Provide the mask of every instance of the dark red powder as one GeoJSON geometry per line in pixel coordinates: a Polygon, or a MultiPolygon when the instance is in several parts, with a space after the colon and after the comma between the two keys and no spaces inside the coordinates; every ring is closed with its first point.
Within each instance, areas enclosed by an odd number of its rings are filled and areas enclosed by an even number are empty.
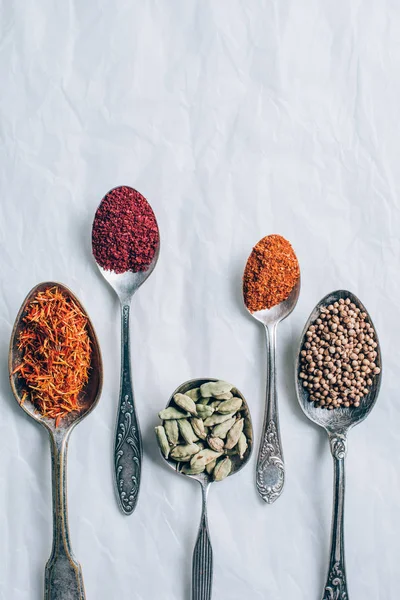
{"type": "Polygon", "coordinates": [[[95,259],[102,268],[119,273],[128,271],[137,272],[146,270],[153,260],[159,241],[159,232],[155,216],[151,207],[145,198],[138,192],[132,188],[126,186],[122,186],[112,190],[105,196],[96,212],[92,230],[92,248],[95,259]]]}

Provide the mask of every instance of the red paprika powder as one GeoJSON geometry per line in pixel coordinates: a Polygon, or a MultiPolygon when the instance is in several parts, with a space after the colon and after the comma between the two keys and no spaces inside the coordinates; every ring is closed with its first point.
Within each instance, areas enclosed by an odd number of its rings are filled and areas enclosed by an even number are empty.
{"type": "Polygon", "coordinates": [[[145,271],[150,265],[153,259],[159,243],[159,232],[154,212],[145,198],[137,191],[127,186],[121,186],[110,191],[103,199],[96,212],[92,230],[92,248],[94,256],[97,262],[103,269],[117,273],[145,271]]]}
{"type": "Polygon", "coordinates": [[[243,279],[243,291],[245,304],[251,313],[261,310],[269,309],[287,299],[300,277],[300,270],[298,260],[290,243],[280,235],[270,235],[261,239],[253,249],[245,268],[243,279]]]}

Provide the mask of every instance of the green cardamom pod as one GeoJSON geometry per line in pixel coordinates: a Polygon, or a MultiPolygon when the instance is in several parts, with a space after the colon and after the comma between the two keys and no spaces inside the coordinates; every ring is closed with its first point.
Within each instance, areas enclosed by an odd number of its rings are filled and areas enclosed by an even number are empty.
{"type": "Polygon", "coordinates": [[[246,436],[247,440],[252,440],[253,433],[251,423],[249,419],[247,417],[248,414],[246,408],[245,410],[241,412],[245,419],[244,427],[243,431],[246,436]]]}
{"type": "Polygon", "coordinates": [[[216,459],[214,459],[214,460],[208,463],[205,468],[208,474],[211,475],[215,467],[216,463],[216,459]]]}
{"type": "Polygon", "coordinates": [[[198,387],[199,388],[194,388],[189,390],[185,392],[186,395],[190,397],[193,401],[197,402],[201,397],[200,388],[198,387]]]}
{"type": "Polygon", "coordinates": [[[210,406],[215,409],[213,410],[218,410],[218,407],[221,403],[221,401],[217,400],[213,400],[215,401],[210,402],[209,406],[210,406]]]}
{"type": "Polygon", "coordinates": [[[209,417],[214,413],[214,409],[211,406],[198,404],[196,406],[198,416],[204,419],[208,418],[209,417]]]}
{"type": "Polygon", "coordinates": [[[205,467],[208,463],[221,456],[223,454],[220,452],[216,452],[208,449],[204,449],[195,454],[192,458],[190,462],[192,468],[197,468],[201,465],[205,467]]]}
{"type": "Polygon", "coordinates": [[[237,397],[233,397],[232,399],[227,400],[220,403],[217,409],[218,412],[222,414],[234,413],[236,412],[241,408],[242,404],[242,399],[241,399],[237,397]]]}
{"type": "Polygon", "coordinates": [[[174,401],[179,407],[188,412],[192,415],[197,416],[197,412],[195,403],[188,395],[178,393],[174,395],[174,401]]]}
{"type": "Polygon", "coordinates": [[[191,420],[191,424],[195,434],[201,439],[206,439],[206,434],[203,420],[200,418],[192,418],[191,420]]]}
{"type": "Polygon", "coordinates": [[[186,464],[185,464],[181,470],[181,473],[188,475],[196,475],[201,473],[204,472],[205,468],[205,467],[201,465],[195,468],[192,468],[190,465],[186,464]]]}
{"type": "Polygon", "coordinates": [[[232,417],[234,415],[230,414],[223,415],[221,414],[214,414],[211,416],[206,418],[204,422],[204,425],[208,427],[213,427],[211,426],[217,425],[226,421],[232,417]]]}
{"type": "Polygon", "coordinates": [[[226,441],[225,446],[226,449],[232,449],[236,445],[243,430],[244,423],[244,419],[238,419],[228,432],[226,441]]]}
{"type": "Polygon", "coordinates": [[[246,437],[244,433],[242,432],[237,443],[238,453],[241,460],[242,460],[247,449],[248,445],[246,437]]]}
{"type": "Polygon", "coordinates": [[[216,382],[209,382],[204,384],[200,386],[200,389],[202,397],[207,397],[219,395],[229,392],[233,388],[232,384],[228,383],[224,381],[218,381],[216,382]]]}
{"type": "Polygon", "coordinates": [[[176,446],[170,450],[170,457],[178,462],[186,462],[190,461],[193,456],[200,451],[198,446],[195,444],[191,444],[187,445],[180,445],[176,446]]]}
{"type": "Polygon", "coordinates": [[[223,393],[225,394],[214,395],[214,398],[217,400],[221,400],[219,401],[231,399],[233,396],[232,392],[228,391],[230,392],[223,393]]]}
{"type": "Polygon", "coordinates": [[[213,472],[213,477],[214,481],[220,481],[227,477],[230,473],[232,468],[232,464],[231,459],[227,457],[217,462],[213,472]]]}
{"type": "Polygon", "coordinates": [[[158,443],[161,451],[163,455],[167,460],[168,458],[170,450],[170,449],[168,441],[164,427],[160,425],[155,427],[155,431],[158,443]]]}
{"type": "Polygon", "coordinates": [[[175,419],[169,419],[171,420],[167,420],[163,423],[166,435],[169,442],[172,446],[175,446],[178,442],[179,438],[178,421],[175,419]]]}
{"type": "Polygon", "coordinates": [[[158,413],[159,418],[162,420],[178,419],[185,418],[189,417],[191,415],[188,413],[184,413],[180,411],[174,407],[169,407],[165,409],[158,413]]]}
{"type": "Polygon", "coordinates": [[[204,397],[206,398],[201,398],[201,399],[197,401],[197,408],[200,405],[207,405],[212,399],[212,397],[204,397]]]}
{"type": "Polygon", "coordinates": [[[224,440],[218,437],[213,437],[209,436],[207,439],[208,444],[211,449],[217,452],[223,452],[224,446],[224,440]]]}
{"type": "Polygon", "coordinates": [[[229,431],[233,426],[235,424],[236,420],[235,416],[233,416],[226,420],[222,423],[215,426],[212,431],[211,436],[213,437],[217,437],[223,439],[225,439],[229,431]]]}
{"type": "Polygon", "coordinates": [[[191,425],[187,419],[180,419],[178,422],[178,427],[184,441],[188,444],[192,444],[198,440],[199,439],[196,435],[191,425]]]}

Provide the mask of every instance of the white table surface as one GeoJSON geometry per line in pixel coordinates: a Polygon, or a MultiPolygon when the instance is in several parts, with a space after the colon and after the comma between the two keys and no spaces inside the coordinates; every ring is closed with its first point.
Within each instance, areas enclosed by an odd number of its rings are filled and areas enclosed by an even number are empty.
{"type": "Polygon", "coordinates": [[[297,309],[280,328],[278,357],[281,423],[288,479],[283,496],[272,507],[261,503],[256,494],[254,478],[256,452],[243,472],[210,489],[209,516],[215,559],[214,598],[220,600],[319,600],[327,567],[331,512],[332,468],[326,436],[300,413],[294,391],[293,364],[300,333],[313,305],[330,290],[347,287],[362,299],[374,319],[383,348],[384,376],[379,402],[368,420],[350,434],[347,468],[346,545],[350,599],[389,600],[399,596],[400,516],[399,351],[395,341],[399,338],[400,124],[400,6],[394,1],[245,0],[53,2],[49,0],[2,1],[0,24],[0,239],[0,411],[0,599],[37,600],[43,597],[43,568],[50,553],[52,529],[49,444],[44,431],[20,411],[9,390],[6,360],[11,327],[24,296],[38,281],[55,280],[70,286],[86,306],[100,338],[106,379],[98,408],[74,431],[70,444],[68,485],[72,545],[82,566],[88,600],[189,600],[191,557],[200,516],[200,491],[195,483],[175,475],[161,463],[154,441],[155,417],[177,385],[192,377],[209,376],[231,380],[248,399],[259,441],[264,403],[265,357],[263,331],[243,312],[240,275],[252,246],[265,234],[280,233],[292,241],[302,267],[302,290],[297,309]],[[163,245],[158,267],[133,302],[132,345],[135,393],[144,440],[143,478],[138,509],[128,519],[118,512],[112,485],[112,449],[119,381],[119,320],[117,300],[97,271],[91,258],[90,229],[96,205],[110,188],[123,184],[134,186],[150,200],[159,222],[163,245]]]}

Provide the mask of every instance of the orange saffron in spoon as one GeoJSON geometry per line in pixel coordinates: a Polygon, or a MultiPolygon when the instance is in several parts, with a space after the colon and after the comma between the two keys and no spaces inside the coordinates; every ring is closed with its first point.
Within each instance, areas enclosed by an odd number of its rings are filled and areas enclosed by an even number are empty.
{"type": "Polygon", "coordinates": [[[56,428],[61,419],[71,412],[80,410],[79,396],[88,380],[89,376],[91,352],[91,344],[87,329],[87,318],[74,300],[62,292],[56,287],[52,287],[38,293],[28,305],[23,320],[24,326],[19,335],[18,348],[21,353],[21,361],[14,371],[25,382],[26,386],[22,401],[29,399],[43,416],[55,419],[56,428]]]}

